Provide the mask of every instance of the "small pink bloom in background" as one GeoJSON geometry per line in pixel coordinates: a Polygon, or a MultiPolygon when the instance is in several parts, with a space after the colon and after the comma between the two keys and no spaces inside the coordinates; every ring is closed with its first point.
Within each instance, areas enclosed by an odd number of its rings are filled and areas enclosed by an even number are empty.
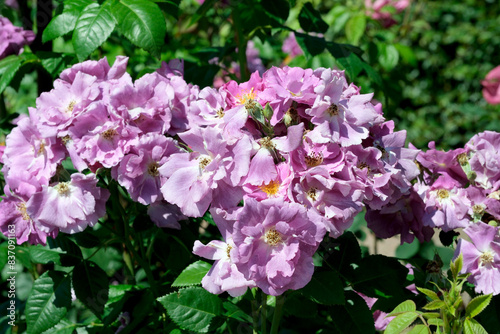
{"type": "Polygon", "coordinates": [[[287,56],[284,62],[287,64],[294,58],[298,56],[303,54],[303,52],[299,45],[293,32],[291,32],[288,36],[283,42],[282,51],[287,54],[287,56]]]}
{"type": "Polygon", "coordinates": [[[489,104],[500,104],[500,66],[497,66],[486,75],[485,79],[481,81],[483,88],[482,92],[484,97],[489,104]]]}
{"type": "Polygon", "coordinates": [[[8,6],[12,8],[17,9],[19,8],[19,6],[17,2],[17,0],[5,0],[5,6],[8,6]]]}
{"type": "Polygon", "coordinates": [[[367,10],[367,14],[376,20],[380,21],[385,28],[387,28],[397,23],[393,16],[393,12],[400,13],[410,5],[410,0],[365,0],[365,6],[367,10]]]}
{"type": "Polygon", "coordinates": [[[0,17],[0,59],[2,59],[9,55],[14,54],[18,54],[22,53],[24,45],[28,45],[35,39],[35,35],[32,31],[24,30],[20,27],[14,26],[8,19],[4,17],[0,17]]]}

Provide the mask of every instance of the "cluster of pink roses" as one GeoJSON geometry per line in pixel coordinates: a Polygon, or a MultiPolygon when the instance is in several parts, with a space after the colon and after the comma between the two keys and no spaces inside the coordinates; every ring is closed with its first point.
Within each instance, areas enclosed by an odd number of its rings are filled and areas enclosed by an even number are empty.
{"type": "Polygon", "coordinates": [[[35,39],[35,35],[32,31],[24,30],[22,28],[14,26],[6,17],[0,17],[0,59],[2,59],[9,55],[14,54],[16,55],[22,52],[24,46],[30,44],[35,39]]]}
{"type": "MultiPolygon", "coordinates": [[[[27,116],[17,118],[17,125],[7,137],[5,151],[1,159],[6,182],[5,196],[0,203],[0,230],[7,234],[7,226],[15,223],[17,242],[45,243],[47,236],[55,237],[58,232],[75,233],[95,224],[106,212],[105,204],[111,193],[97,185],[96,171],[103,167],[129,194],[131,199],[147,206],[150,217],[160,227],[180,228],[178,221],[190,217],[202,217],[209,209],[224,239],[204,245],[197,240],[193,253],[217,261],[201,284],[212,293],[228,292],[234,296],[243,294],[248,287],[260,287],[266,294],[279,295],[289,289],[299,289],[308,283],[314,271],[312,257],[326,234],[336,238],[350,227],[356,215],[366,208],[368,225],[382,238],[401,234],[402,241],[429,240],[436,226],[446,231],[467,226],[490,215],[497,218],[498,208],[498,134],[486,133],[475,136],[465,149],[445,153],[432,149],[424,153],[414,148],[405,148],[406,131],[394,132],[394,123],[383,118],[380,104],[372,103],[372,94],[361,94],[358,86],[348,84],[342,71],[328,69],[272,68],[263,74],[253,73],[249,81],[240,84],[231,81],[216,89],[188,84],[182,77],[182,62],[174,61],[134,81],[126,71],[127,58],[119,56],[111,68],[106,60],[84,62],[62,72],[52,91],[42,94],[27,116]],[[60,165],[69,157],[77,172],[70,175],[60,165]],[[421,182],[411,183],[420,173],[417,161],[425,171],[421,182]]],[[[494,266],[498,254],[492,251],[492,260],[480,258],[480,265],[494,266]]]]}
{"type": "Polygon", "coordinates": [[[498,223],[500,219],[500,134],[495,132],[487,131],[472,137],[464,147],[446,152],[436,150],[433,143],[429,143],[429,151],[419,154],[418,161],[423,168],[422,181],[414,184],[414,189],[424,201],[425,205],[422,215],[423,225],[448,231],[464,228],[464,232],[469,236],[473,243],[460,239],[455,255],[456,258],[461,252],[464,257],[464,263],[463,272],[471,273],[469,280],[474,283],[477,292],[500,294],[500,237],[498,223]]]}

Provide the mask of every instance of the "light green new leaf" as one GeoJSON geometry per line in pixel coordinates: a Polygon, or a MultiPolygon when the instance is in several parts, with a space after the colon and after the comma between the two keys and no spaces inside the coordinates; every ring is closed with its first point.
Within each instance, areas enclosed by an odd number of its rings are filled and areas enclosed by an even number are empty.
{"type": "Polygon", "coordinates": [[[182,272],[175,280],[172,284],[173,287],[181,287],[200,284],[203,277],[205,276],[212,266],[212,265],[206,262],[202,261],[198,261],[191,264],[182,271],[182,272]]]}
{"type": "Polygon", "coordinates": [[[79,60],[82,61],[107,40],[107,39],[114,29],[116,22],[108,7],[107,3],[105,3],[101,6],[97,3],[92,3],[91,5],[87,6],[79,17],[74,29],[72,41],[74,48],[79,60]]]}
{"type": "Polygon", "coordinates": [[[351,44],[357,45],[360,39],[363,35],[365,31],[366,25],[366,17],[364,13],[360,13],[353,16],[346,22],[345,31],[348,42],[351,44]]]}
{"type": "Polygon", "coordinates": [[[77,20],[81,12],[75,11],[68,11],[56,16],[52,19],[44,30],[42,36],[42,42],[44,43],[51,40],[64,35],[74,30],[77,20]]]}
{"type": "Polygon", "coordinates": [[[466,318],[464,324],[464,333],[467,334],[488,334],[488,332],[483,328],[481,324],[474,319],[470,319],[466,318]]]}
{"type": "Polygon", "coordinates": [[[472,318],[473,318],[483,311],[489,304],[492,298],[491,294],[487,295],[484,295],[478,296],[472,299],[469,303],[466,308],[466,316],[472,318]]]}
{"type": "Polygon", "coordinates": [[[444,308],[446,305],[443,301],[439,300],[435,300],[437,301],[432,301],[427,304],[423,307],[423,309],[428,310],[435,310],[444,308]]]}
{"type": "Polygon", "coordinates": [[[117,21],[121,33],[134,44],[150,52],[154,56],[159,57],[166,33],[166,23],[163,14],[157,4],[147,0],[121,0],[112,6],[112,12],[117,21]]]}
{"type": "Polygon", "coordinates": [[[419,324],[411,328],[411,330],[407,333],[410,334],[429,334],[431,333],[429,329],[424,325],[423,324],[419,324]]]}
{"type": "Polygon", "coordinates": [[[418,316],[419,315],[415,312],[409,312],[398,315],[394,318],[388,325],[384,333],[387,334],[397,334],[409,327],[418,316]]]}
{"type": "Polygon", "coordinates": [[[35,281],[30,295],[26,303],[26,310],[27,334],[36,334],[41,333],[56,325],[66,315],[67,311],[71,306],[71,287],[70,276],[63,272],[57,271],[48,271],[43,274],[35,281]]]}
{"type": "Polygon", "coordinates": [[[401,313],[408,312],[412,312],[416,311],[416,304],[411,300],[407,300],[396,306],[396,307],[392,312],[387,315],[389,316],[396,315],[401,313]]]}
{"type": "Polygon", "coordinates": [[[429,297],[433,300],[440,300],[439,295],[438,297],[437,293],[429,289],[417,287],[417,290],[422,293],[429,297]]]}
{"type": "Polygon", "coordinates": [[[165,308],[171,319],[183,329],[196,332],[207,333],[213,318],[221,314],[222,308],[222,303],[218,296],[212,294],[200,287],[189,287],[159,298],[157,299],[165,308]]]}

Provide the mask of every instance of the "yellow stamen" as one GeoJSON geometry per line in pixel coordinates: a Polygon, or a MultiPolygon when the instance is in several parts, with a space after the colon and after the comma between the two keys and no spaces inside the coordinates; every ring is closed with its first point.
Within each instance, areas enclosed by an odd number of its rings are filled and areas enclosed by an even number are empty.
{"type": "Polygon", "coordinates": [[[272,180],[266,185],[262,185],[259,187],[262,191],[266,193],[268,197],[271,197],[277,194],[279,190],[280,184],[277,180],[272,180]]]}
{"type": "Polygon", "coordinates": [[[148,174],[154,177],[158,176],[159,174],[158,167],[159,169],[159,164],[157,162],[153,162],[148,165],[148,174]]]}
{"type": "Polygon", "coordinates": [[[449,191],[445,189],[439,189],[437,192],[437,197],[440,199],[445,199],[449,197],[449,191]]]}
{"type": "Polygon", "coordinates": [[[267,244],[273,247],[277,246],[278,244],[282,242],[282,238],[280,233],[278,232],[273,228],[273,229],[268,230],[265,235],[264,240],[267,244]]]}
{"type": "Polygon", "coordinates": [[[101,133],[101,135],[104,139],[108,140],[112,140],[114,136],[118,134],[116,130],[112,129],[109,129],[101,133]]]}
{"type": "Polygon", "coordinates": [[[321,153],[311,152],[309,154],[304,157],[306,165],[310,168],[315,167],[319,165],[323,162],[323,157],[321,153]]]}
{"type": "Polygon", "coordinates": [[[70,190],[70,189],[67,182],[61,182],[54,187],[60,195],[64,195],[66,196],[69,194],[70,190]]]}

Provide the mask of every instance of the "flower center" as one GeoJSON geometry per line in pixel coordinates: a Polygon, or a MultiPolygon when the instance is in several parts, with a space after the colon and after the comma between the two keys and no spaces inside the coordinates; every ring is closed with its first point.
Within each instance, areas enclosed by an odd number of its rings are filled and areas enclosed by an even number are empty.
{"type": "Polygon", "coordinates": [[[491,193],[486,197],[498,200],[500,200],[500,190],[498,190],[496,191],[491,193]]]}
{"type": "Polygon", "coordinates": [[[61,182],[54,187],[60,195],[64,195],[65,196],[69,195],[70,189],[67,182],[61,182]]]}
{"type": "Polygon", "coordinates": [[[71,100],[67,107],[65,111],[70,114],[72,113],[75,105],[76,105],[76,101],[75,100],[71,100]]]}
{"type": "Polygon", "coordinates": [[[473,205],[472,209],[474,214],[479,215],[485,214],[484,213],[484,207],[482,205],[476,204],[474,205],[473,205]]]}
{"type": "Polygon", "coordinates": [[[320,165],[323,161],[323,157],[321,153],[311,152],[309,154],[304,157],[306,165],[310,168],[320,165]]]}
{"type": "Polygon", "coordinates": [[[437,192],[437,197],[442,200],[443,199],[445,199],[449,197],[449,191],[445,189],[439,189],[437,192]]]}
{"type": "Polygon", "coordinates": [[[312,187],[307,191],[307,195],[312,201],[316,201],[317,197],[317,188],[313,187],[312,187]]]}
{"type": "Polygon", "coordinates": [[[22,203],[18,203],[17,206],[18,211],[20,212],[23,219],[23,220],[30,221],[31,219],[29,215],[27,214],[26,205],[23,201],[22,203]]]}
{"type": "Polygon", "coordinates": [[[217,110],[216,114],[218,118],[223,118],[225,114],[223,108],[219,108],[221,109],[217,110]]]}
{"type": "Polygon", "coordinates": [[[277,180],[272,180],[266,185],[262,185],[259,187],[262,191],[266,193],[268,197],[271,197],[277,194],[279,190],[280,184],[277,180]]]}
{"type": "Polygon", "coordinates": [[[274,144],[269,137],[265,137],[260,140],[260,145],[265,148],[269,149],[273,149],[275,146],[274,144]]]}
{"type": "Polygon", "coordinates": [[[206,168],[206,167],[212,160],[208,157],[202,157],[199,162],[199,166],[202,170],[206,168]]]}
{"type": "Polygon", "coordinates": [[[268,230],[265,235],[264,241],[269,245],[273,247],[278,245],[278,244],[282,242],[282,238],[280,233],[278,232],[273,228],[273,229],[268,230]]]}
{"type": "Polygon", "coordinates": [[[230,258],[230,252],[232,248],[232,246],[228,244],[227,247],[226,251],[227,253],[227,257],[230,258]]]}
{"type": "Polygon", "coordinates": [[[457,156],[457,160],[461,166],[464,166],[468,164],[468,159],[466,153],[462,153],[457,156]]]}
{"type": "Polygon", "coordinates": [[[154,177],[158,176],[159,174],[158,167],[159,169],[159,164],[156,162],[152,162],[148,165],[148,169],[147,170],[148,174],[154,177]]]}
{"type": "Polygon", "coordinates": [[[37,155],[40,156],[45,150],[45,143],[42,139],[42,141],[40,141],[40,145],[38,151],[37,150],[37,155]]]}
{"type": "Polygon", "coordinates": [[[63,144],[66,145],[71,139],[72,138],[68,135],[65,136],[61,138],[63,144]]]}
{"type": "Polygon", "coordinates": [[[326,112],[330,115],[333,116],[337,116],[339,114],[339,110],[337,105],[333,103],[327,108],[326,112]]]}
{"type": "Polygon", "coordinates": [[[494,259],[494,256],[492,252],[488,250],[482,253],[479,260],[481,265],[487,265],[493,263],[494,259]]]}
{"type": "Polygon", "coordinates": [[[367,168],[369,173],[370,169],[369,165],[365,162],[362,161],[358,163],[357,168],[362,169],[367,168]]]}
{"type": "Polygon", "coordinates": [[[249,92],[245,91],[242,92],[242,94],[238,94],[236,97],[237,100],[240,105],[246,105],[249,100],[254,100],[256,97],[256,93],[252,90],[254,90],[253,86],[249,92]]]}
{"type": "Polygon", "coordinates": [[[114,136],[118,134],[116,130],[114,129],[109,129],[101,133],[102,137],[107,140],[112,140],[114,136]]]}

